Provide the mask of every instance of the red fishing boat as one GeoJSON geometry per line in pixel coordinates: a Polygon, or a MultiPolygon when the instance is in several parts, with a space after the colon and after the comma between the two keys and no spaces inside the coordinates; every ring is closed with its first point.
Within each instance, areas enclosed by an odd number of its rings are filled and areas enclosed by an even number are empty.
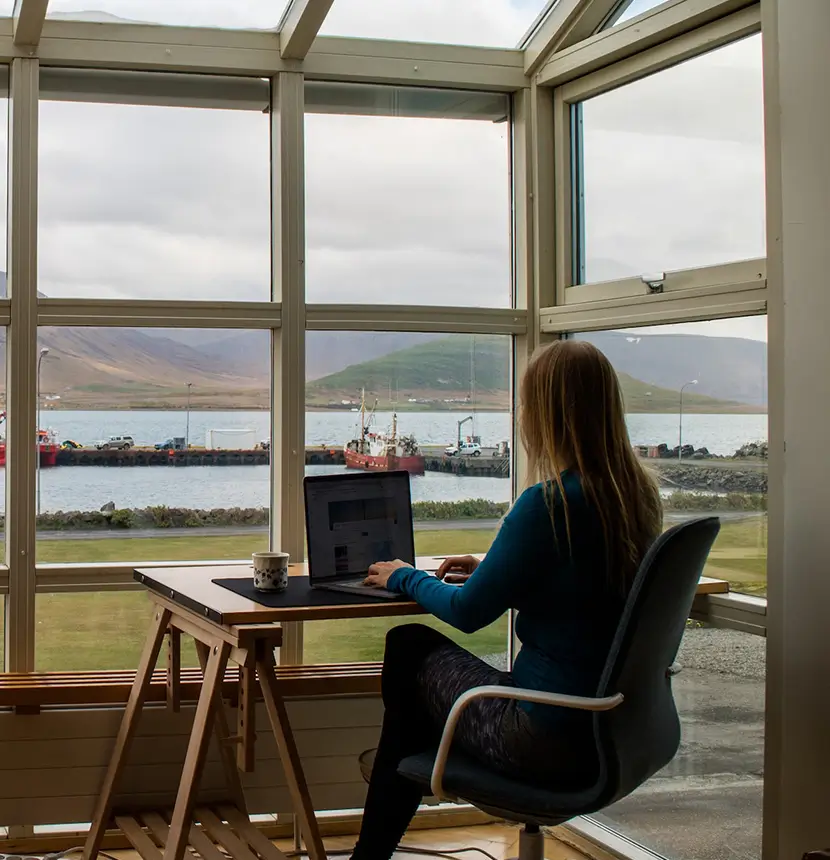
{"type": "Polygon", "coordinates": [[[365,393],[361,405],[361,422],[359,435],[344,445],[344,457],[347,468],[375,471],[386,471],[403,470],[415,474],[423,474],[425,470],[425,461],[414,436],[398,436],[397,427],[397,415],[393,414],[390,433],[381,433],[373,432],[369,429],[375,412],[374,408],[366,421],[365,393]]]}
{"type": "MultiPolygon", "coordinates": [[[[37,443],[40,460],[40,466],[43,468],[55,466],[59,449],[59,445],[56,436],[52,430],[37,430],[37,443]]],[[[6,441],[4,435],[0,439],[0,468],[6,465],[6,441]]],[[[0,426],[5,425],[6,415],[6,411],[0,412],[0,426]]]]}

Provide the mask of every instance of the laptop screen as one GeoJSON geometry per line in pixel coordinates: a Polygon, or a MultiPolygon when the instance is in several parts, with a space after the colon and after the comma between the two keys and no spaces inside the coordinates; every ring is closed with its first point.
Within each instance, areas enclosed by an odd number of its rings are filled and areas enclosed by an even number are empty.
{"type": "Polygon", "coordinates": [[[413,565],[415,560],[409,474],[403,471],[381,473],[352,473],[306,477],[304,483],[309,571],[312,583],[364,575],[373,562],[400,559],[413,565]]]}

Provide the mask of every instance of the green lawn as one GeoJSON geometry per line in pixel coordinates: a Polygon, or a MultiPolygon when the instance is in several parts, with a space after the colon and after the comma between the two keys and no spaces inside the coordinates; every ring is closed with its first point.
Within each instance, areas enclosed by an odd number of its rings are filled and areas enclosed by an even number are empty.
{"type": "MultiPolygon", "coordinates": [[[[147,597],[141,592],[39,594],[36,603],[37,640],[36,661],[39,670],[72,670],[101,668],[129,668],[136,665],[149,620],[147,597]]],[[[266,546],[266,536],[195,536],[82,540],[70,538],[38,542],[38,559],[40,563],[220,559],[240,559],[266,546]]],[[[305,624],[305,661],[322,662],[377,660],[382,657],[384,635],[392,625],[416,620],[434,625],[481,656],[505,651],[506,619],[468,637],[432,619],[420,618],[341,620],[305,624]]],[[[706,569],[708,575],[729,580],[733,590],[763,595],[766,585],[766,516],[724,523],[706,569]]],[[[491,530],[416,531],[416,552],[422,556],[485,551],[494,537],[491,530]]],[[[188,647],[184,656],[188,665],[196,665],[195,653],[188,647]]]]}

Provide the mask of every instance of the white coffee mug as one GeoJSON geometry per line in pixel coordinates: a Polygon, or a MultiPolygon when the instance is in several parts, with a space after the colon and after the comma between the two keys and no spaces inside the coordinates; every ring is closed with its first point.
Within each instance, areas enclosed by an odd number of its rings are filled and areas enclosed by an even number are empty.
{"type": "Polygon", "coordinates": [[[279,593],[286,591],[288,586],[288,576],[289,554],[284,552],[257,552],[252,555],[254,575],[254,589],[264,592],[279,593]]]}

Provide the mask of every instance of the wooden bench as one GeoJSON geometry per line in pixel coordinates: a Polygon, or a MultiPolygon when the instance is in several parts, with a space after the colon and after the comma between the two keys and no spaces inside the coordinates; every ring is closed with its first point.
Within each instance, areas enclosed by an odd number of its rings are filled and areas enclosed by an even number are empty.
{"type": "MultiPolygon", "coordinates": [[[[134,670],[114,670],[110,671],[43,672],[20,674],[0,674],[0,708],[11,708],[19,714],[35,714],[45,707],[73,707],[126,704],[136,675],[134,670]]],[[[380,663],[322,664],[278,666],[277,673],[286,697],[380,694],[380,663]]],[[[202,671],[198,668],[181,668],[180,701],[196,701],[202,686],[202,671]]],[[[147,698],[148,702],[165,703],[168,699],[166,669],[157,669],[154,673],[147,698]]],[[[238,699],[240,671],[230,668],[225,675],[222,687],[222,697],[234,706],[238,699]]],[[[257,696],[262,697],[257,684],[257,696]]]]}

